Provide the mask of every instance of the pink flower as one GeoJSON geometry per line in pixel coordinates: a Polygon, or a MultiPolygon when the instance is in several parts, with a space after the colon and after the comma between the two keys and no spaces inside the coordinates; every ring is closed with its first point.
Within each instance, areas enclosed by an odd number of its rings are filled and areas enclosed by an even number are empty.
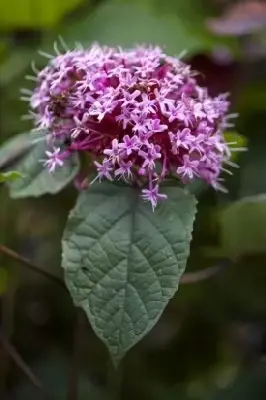
{"type": "Polygon", "coordinates": [[[61,157],[61,152],[60,148],[56,148],[54,147],[53,151],[48,151],[47,149],[46,153],[45,151],[47,158],[46,160],[41,160],[47,168],[48,168],[49,172],[53,173],[57,167],[62,167],[64,163],[62,158],[61,157]]]}
{"type": "Polygon", "coordinates": [[[160,158],[161,158],[160,148],[161,147],[157,145],[153,145],[152,142],[147,149],[146,151],[140,150],[138,153],[138,155],[142,157],[144,160],[142,167],[143,169],[147,168],[147,169],[151,170],[155,169],[155,161],[160,158]]]}
{"type": "Polygon", "coordinates": [[[101,164],[96,161],[94,163],[97,168],[97,171],[98,173],[95,179],[93,180],[99,179],[100,181],[104,178],[106,178],[111,181],[113,180],[112,176],[111,175],[111,171],[113,171],[113,169],[109,162],[108,161],[104,161],[103,164],[101,164]]]}
{"type": "Polygon", "coordinates": [[[151,119],[153,120],[149,121],[149,125],[148,126],[150,131],[155,132],[161,132],[165,131],[168,127],[167,125],[161,123],[160,119],[151,119]]]}
{"type": "Polygon", "coordinates": [[[159,191],[159,187],[157,184],[154,188],[148,189],[143,189],[142,192],[142,198],[147,201],[150,201],[153,209],[154,210],[157,205],[158,200],[165,200],[167,197],[167,195],[163,194],[161,194],[157,191],[159,191]]]}
{"type": "Polygon", "coordinates": [[[133,152],[139,149],[139,141],[137,136],[135,135],[131,137],[129,135],[125,135],[123,139],[123,143],[120,144],[120,148],[125,150],[127,156],[129,156],[133,152]]]}
{"type": "Polygon", "coordinates": [[[185,154],[183,157],[182,166],[178,167],[176,172],[177,172],[178,176],[179,174],[183,180],[184,179],[187,178],[191,180],[192,179],[196,176],[198,176],[198,171],[199,161],[197,160],[191,160],[189,156],[190,155],[185,154]]]}
{"type": "Polygon", "coordinates": [[[220,188],[220,174],[223,170],[223,162],[229,164],[231,151],[223,136],[224,129],[232,123],[228,120],[235,115],[227,114],[230,105],[225,94],[211,99],[206,89],[198,86],[190,67],[178,59],[167,55],[158,47],[142,46],[126,50],[95,45],[87,49],[79,49],[55,56],[42,71],[37,74],[37,83],[30,100],[36,127],[47,129],[54,140],[60,139],[64,144],[64,154],[56,146],[53,151],[47,151],[46,167],[52,172],[63,165],[64,160],[74,152],[89,154],[96,172],[95,180],[109,179],[107,180],[122,179],[143,186],[142,197],[151,202],[153,209],[159,199],[165,199],[165,195],[159,194],[159,184],[166,178],[170,178],[175,171],[178,178],[185,183],[197,176],[216,188],[220,188]]]}
{"type": "Polygon", "coordinates": [[[167,133],[169,134],[169,138],[172,146],[172,151],[175,155],[179,153],[180,148],[183,148],[187,150],[190,148],[193,143],[195,137],[191,135],[191,131],[189,128],[185,128],[181,131],[179,131],[175,134],[171,132],[167,133]]]}
{"type": "Polygon", "coordinates": [[[132,165],[132,161],[129,161],[125,162],[121,162],[119,168],[114,171],[116,177],[121,177],[125,179],[126,181],[130,179],[132,176],[132,170],[131,170],[133,163],[132,165]]]}
{"type": "Polygon", "coordinates": [[[108,156],[110,161],[112,161],[113,164],[119,163],[121,152],[121,150],[117,139],[113,139],[112,142],[112,147],[109,149],[105,149],[103,152],[104,155],[108,156]]]}

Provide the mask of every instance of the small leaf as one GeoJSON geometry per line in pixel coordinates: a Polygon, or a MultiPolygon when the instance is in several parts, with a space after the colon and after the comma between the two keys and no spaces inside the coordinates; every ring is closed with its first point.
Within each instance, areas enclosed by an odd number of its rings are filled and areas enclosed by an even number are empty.
{"type": "Polygon", "coordinates": [[[25,177],[19,172],[17,171],[7,171],[9,172],[0,173],[0,183],[8,182],[17,180],[17,179],[25,177]]]}
{"type": "Polygon", "coordinates": [[[79,161],[76,157],[66,161],[63,167],[57,169],[54,174],[49,172],[40,161],[46,158],[45,152],[47,148],[46,137],[45,132],[34,132],[32,133],[20,135],[3,146],[0,150],[0,164],[3,168],[7,164],[11,164],[14,169],[25,178],[6,183],[10,190],[10,196],[13,198],[36,197],[49,193],[53,194],[57,193],[65,187],[76,175],[79,169],[79,161]],[[5,159],[1,162],[1,154],[5,153],[5,159]]]}
{"type": "Polygon", "coordinates": [[[55,194],[61,191],[68,183],[72,181],[78,172],[79,168],[79,163],[77,158],[75,157],[65,161],[63,167],[58,167],[54,173],[50,173],[40,160],[45,158],[46,142],[40,142],[15,166],[25,177],[23,180],[11,182],[9,184],[11,198],[37,197],[46,194],[55,194]]]}
{"type": "Polygon", "coordinates": [[[5,142],[1,145],[0,150],[0,168],[2,169],[14,165],[14,162],[18,160],[18,159],[26,154],[26,152],[30,150],[33,145],[33,139],[39,137],[44,137],[45,133],[43,131],[37,133],[39,134],[33,133],[25,133],[16,135],[5,142]]]}
{"type": "Polygon", "coordinates": [[[76,205],[69,217],[63,239],[63,260],[62,265],[65,270],[65,281],[76,305],[84,309],[96,333],[109,349],[115,365],[117,365],[127,351],[146,335],[158,320],[164,309],[177,290],[180,278],[184,271],[189,253],[189,247],[196,208],[196,201],[194,197],[178,187],[164,187],[164,191],[168,196],[168,200],[160,203],[153,214],[150,204],[141,200],[138,189],[127,186],[118,186],[108,183],[95,184],[87,191],[80,194],[76,205]]]}
{"type": "Polygon", "coordinates": [[[221,215],[221,234],[222,246],[229,256],[237,257],[247,254],[266,253],[266,195],[258,195],[245,198],[234,203],[224,210],[221,215]]]}
{"type": "MultiPolygon", "coordinates": [[[[237,148],[241,148],[245,149],[247,145],[247,138],[244,136],[235,132],[225,132],[224,135],[225,139],[227,143],[234,143],[229,145],[231,149],[237,148]]],[[[235,152],[233,151],[231,156],[231,160],[234,161],[237,159],[239,153],[236,150],[235,152]]]]}

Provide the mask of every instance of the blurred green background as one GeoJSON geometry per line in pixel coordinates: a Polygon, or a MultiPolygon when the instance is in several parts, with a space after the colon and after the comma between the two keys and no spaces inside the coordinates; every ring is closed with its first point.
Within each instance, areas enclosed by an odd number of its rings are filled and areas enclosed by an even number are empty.
{"type": "MultiPolygon", "coordinates": [[[[70,47],[77,42],[87,45],[94,41],[125,46],[143,43],[154,43],[163,46],[168,53],[176,55],[186,49],[186,59],[200,74],[200,82],[209,88],[211,95],[231,91],[232,111],[240,114],[235,130],[246,138],[249,152],[239,154],[236,161],[241,167],[225,181],[230,193],[222,194],[196,187],[199,207],[187,271],[191,272],[215,265],[227,266],[216,276],[206,281],[181,286],[176,296],[170,303],[160,321],[145,339],[128,354],[119,373],[121,377],[121,399],[170,400],[258,400],[266,398],[266,53],[266,2],[253,1],[201,0],[8,0],[0,3],[0,143],[8,138],[31,129],[31,124],[20,117],[27,113],[27,104],[20,101],[19,88],[33,86],[23,78],[29,73],[32,59],[41,68],[46,60],[37,54],[38,49],[53,53],[53,44],[60,34],[70,47]]],[[[0,254],[0,400],[36,400],[44,398],[75,400],[93,400],[112,399],[108,384],[108,353],[92,331],[82,312],[77,312],[67,292],[54,283],[0,254]],[[44,390],[36,388],[22,369],[12,360],[1,335],[13,345],[31,370],[42,383],[44,390]],[[75,395],[75,381],[78,381],[78,396],[75,395]]],[[[49,196],[34,200],[10,200],[6,189],[0,186],[0,243],[7,245],[57,276],[62,277],[60,239],[68,212],[74,204],[75,192],[69,188],[56,197],[49,196]]]]}

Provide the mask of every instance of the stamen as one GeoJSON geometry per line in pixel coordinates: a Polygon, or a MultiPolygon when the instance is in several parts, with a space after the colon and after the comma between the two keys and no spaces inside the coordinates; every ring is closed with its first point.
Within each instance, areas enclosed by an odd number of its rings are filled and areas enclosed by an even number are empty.
{"type": "Polygon", "coordinates": [[[60,34],[58,38],[61,45],[63,49],[67,52],[69,51],[69,49],[66,43],[62,37],[60,34]]]}
{"type": "Polygon", "coordinates": [[[21,95],[20,100],[24,101],[29,102],[31,101],[31,97],[28,97],[22,96],[21,95]]]}
{"type": "Polygon", "coordinates": [[[37,82],[38,80],[39,79],[35,76],[27,75],[25,77],[26,80],[37,82]]]}
{"type": "Polygon", "coordinates": [[[30,90],[26,88],[22,88],[21,87],[20,92],[24,94],[32,95],[33,92],[30,90]]]}
{"type": "Polygon", "coordinates": [[[40,71],[36,68],[35,61],[31,61],[31,67],[33,71],[36,75],[38,75],[40,71]]]}
{"type": "Polygon", "coordinates": [[[54,56],[45,52],[41,50],[39,50],[38,53],[39,54],[44,57],[49,59],[53,59],[54,57],[54,56]]]}
{"type": "Polygon", "coordinates": [[[60,56],[61,54],[57,46],[57,42],[54,42],[54,48],[56,55],[60,56]]]}

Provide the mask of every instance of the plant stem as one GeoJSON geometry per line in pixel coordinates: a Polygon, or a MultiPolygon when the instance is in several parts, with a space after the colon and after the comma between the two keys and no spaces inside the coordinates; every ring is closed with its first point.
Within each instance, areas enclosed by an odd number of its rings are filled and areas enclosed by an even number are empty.
{"type": "Polygon", "coordinates": [[[62,280],[59,278],[40,267],[34,264],[33,262],[26,258],[18,254],[18,253],[11,249],[1,244],[0,245],[0,253],[6,255],[16,261],[20,262],[21,264],[37,273],[41,274],[47,278],[58,284],[65,289],[67,289],[66,288],[62,280]]]}
{"type": "Polygon", "coordinates": [[[119,368],[115,369],[113,364],[111,360],[108,361],[107,370],[107,385],[108,397],[112,400],[119,400],[121,399],[122,389],[122,377],[121,364],[119,368]]]}
{"type": "Polygon", "coordinates": [[[226,260],[221,260],[217,265],[201,270],[195,272],[187,273],[183,274],[183,275],[180,280],[180,284],[188,284],[195,283],[207,280],[212,277],[213,277],[218,274],[231,265],[231,261],[228,259],[224,259],[226,260]]]}
{"type": "MultiPolygon", "coordinates": [[[[188,284],[200,282],[211,278],[218,274],[228,267],[232,262],[228,259],[223,259],[214,266],[199,271],[188,273],[184,273],[180,280],[180,284],[188,284]]],[[[41,274],[59,285],[64,289],[67,290],[63,280],[47,271],[43,268],[35,264],[28,259],[20,255],[13,250],[1,244],[0,245],[0,253],[1,253],[19,262],[26,267],[37,273],[41,274]]]]}
{"type": "Polygon", "coordinates": [[[78,400],[78,376],[80,356],[80,345],[83,327],[83,314],[81,309],[77,309],[75,318],[75,322],[73,338],[73,345],[72,356],[69,374],[68,385],[67,400],[78,400]]]}
{"type": "Polygon", "coordinates": [[[10,354],[7,348],[8,348],[7,343],[12,339],[14,328],[14,322],[15,300],[18,283],[17,268],[12,268],[11,272],[8,279],[8,286],[6,291],[2,299],[1,310],[2,317],[1,321],[0,342],[5,352],[2,357],[1,362],[2,375],[0,393],[0,398],[7,390],[8,382],[12,365],[13,357],[10,358],[10,354]]]}
{"type": "Polygon", "coordinates": [[[3,347],[8,355],[9,355],[18,367],[22,370],[32,383],[35,386],[39,389],[42,390],[43,388],[42,384],[39,380],[34,374],[31,370],[29,366],[25,363],[14,347],[8,339],[0,329],[0,342],[3,347]]]}

